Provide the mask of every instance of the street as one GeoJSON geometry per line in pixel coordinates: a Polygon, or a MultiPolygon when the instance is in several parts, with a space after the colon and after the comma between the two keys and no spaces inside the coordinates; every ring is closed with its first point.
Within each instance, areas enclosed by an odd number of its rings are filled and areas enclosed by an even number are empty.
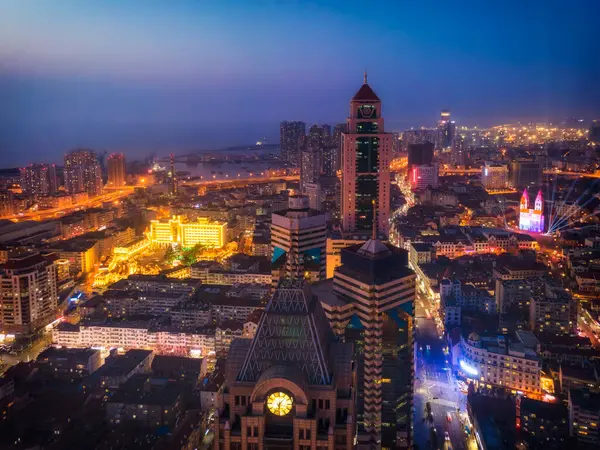
{"type": "Polygon", "coordinates": [[[0,354],[0,375],[5,372],[11,367],[21,362],[28,362],[36,359],[38,355],[50,345],[51,341],[51,333],[46,333],[44,336],[27,349],[15,355],[7,354],[9,353],[0,354]]]}
{"type": "Polygon", "coordinates": [[[467,435],[465,431],[466,409],[466,395],[461,393],[450,369],[448,358],[444,351],[447,342],[441,339],[434,320],[427,317],[426,310],[434,311],[435,307],[427,296],[418,290],[416,300],[416,343],[415,420],[414,424],[415,442],[419,450],[428,449],[458,450],[462,449],[475,450],[477,446],[473,438],[467,440],[467,435]],[[427,413],[427,401],[430,405],[435,435],[432,431],[432,425],[427,413]],[[449,440],[444,438],[447,431],[449,440]]]}

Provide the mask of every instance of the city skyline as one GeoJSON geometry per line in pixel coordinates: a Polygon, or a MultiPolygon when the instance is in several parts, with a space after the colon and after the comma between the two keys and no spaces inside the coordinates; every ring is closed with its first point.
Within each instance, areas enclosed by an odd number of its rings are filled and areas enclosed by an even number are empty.
{"type": "Polygon", "coordinates": [[[152,2],[141,12],[133,2],[105,2],[87,7],[69,2],[2,2],[2,72],[0,90],[8,100],[0,110],[0,145],[8,166],[22,166],[33,161],[57,162],[66,150],[83,147],[130,153],[136,158],[154,152],[211,149],[252,142],[263,137],[276,143],[280,120],[301,120],[311,123],[342,123],[348,95],[367,68],[375,90],[387,99],[385,113],[389,130],[400,131],[411,126],[433,125],[440,110],[448,107],[459,125],[471,124],[488,125],[522,120],[559,121],[575,115],[590,120],[600,115],[592,76],[599,66],[589,35],[598,6],[590,2],[581,2],[564,11],[558,1],[524,7],[512,2],[499,11],[470,2],[433,8],[411,5],[401,7],[380,3],[363,12],[356,4],[318,3],[275,6],[264,2],[250,7],[240,2],[207,6],[183,1],[176,9],[152,2]],[[380,36],[377,50],[373,52],[363,34],[347,31],[363,27],[380,36]],[[309,30],[304,34],[287,34],[288,29],[309,30]],[[444,20],[458,8],[451,21],[444,20]]]}

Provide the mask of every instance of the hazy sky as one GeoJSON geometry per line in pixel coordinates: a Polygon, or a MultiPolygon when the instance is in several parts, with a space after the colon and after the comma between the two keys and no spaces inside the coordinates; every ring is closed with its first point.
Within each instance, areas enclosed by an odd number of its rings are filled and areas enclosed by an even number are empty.
{"type": "Polygon", "coordinates": [[[600,116],[600,59],[598,21],[600,9],[599,0],[546,0],[344,1],[108,0],[0,0],[0,167],[34,160],[59,160],[66,149],[81,146],[143,154],[153,151],[177,151],[195,148],[209,148],[251,142],[263,136],[277,142],[279,120],[335,123],[343,121],[348,111],[348,101],[361,84],[364,69],[368,70],[370,83],[383,101],[388,130],[399,130],[408,125],[432,125],[442,108],[449,108],[458,123],[487,124],[511,120],[558,120],[574,115],[589,119],[600,116]]]}

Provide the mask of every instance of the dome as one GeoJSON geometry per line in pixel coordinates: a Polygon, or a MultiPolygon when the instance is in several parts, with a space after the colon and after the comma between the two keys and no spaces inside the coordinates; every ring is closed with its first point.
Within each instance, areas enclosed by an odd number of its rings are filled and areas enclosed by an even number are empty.
{"type": "Polygon", "coordinates": [[[471,332],[468,338],[469,341],[478,342],[480,341],[480,336],[476,333],[473,332],[472,334],[471,332]]]}

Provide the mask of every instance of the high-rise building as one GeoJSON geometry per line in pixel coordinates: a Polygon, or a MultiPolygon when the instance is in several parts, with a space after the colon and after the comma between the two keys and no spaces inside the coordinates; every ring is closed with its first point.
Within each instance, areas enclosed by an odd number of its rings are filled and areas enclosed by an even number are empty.
{"type": "Polygon", "coordinates": [[[379,232],[387,234],[389,229],[391,144],[392,134],[384,132],[384,122],[381,112],[381,101],[369,85],[365,74],[364,83],[351,100],[350,105],[350,116],[347,120],[348,124],[348,132],[343,134],[341,201],[342,207],[342,225],[345,231],[371,229],[375,220],[379,232]],[[378,216],[374,217],[373,200],[376,204],[378,216]]]}
{"type": "Polygon", "coordinates": [[[437,129],[432,129],[421,128],[419,129],[413,129],[407,130],[402,133],[401,143],[404,150],[408,151],[409,146],[413,144],[437,143],[437,129]]]}
{"type": "Polygon", "coordinates": [[[356,376],[351,344],[337,341],[319,303],[302,280],[285,279],[280,283],[266,307],[253,339],[235,339],[230,346],[225,373],[224,389],[226,393],[215,417],[213,449],[257,449],[350,450],[355,448],[356,423],[355,408],[356,395],[354,381],[356,376]]]}
{"type": "Polygon", "coordinates": [[[411,448],[412,439],[411,434],[414,372],[413,349],[413,328],[416,275],[408,266],[408,252],[373,238],[364,243],[350,246],[341,250],[341,265],[334,270],[334,279],[315,284],[313,291],[320,300],[334,331],[344,340],[355,342],[358,365],[358,402],[357,406],[358,448],[369,449],[384,448],[411,448]]]}
{"type": "Polygon", "coordinates": [[[305,187],[305,194],[308,198],[309,204],[309,208],[320,211],[321,209],[322,196],[321,193],[321,179],[317,182],[307,183],[305,187]]]}
{"type": "Polygon", "coordinates": [[[56,172],[56,168],[54,164],[45,164],[30,164],[29,166],[20,169],[20,182],[23,193],[29,195],[36,197],[46,196],[55,194],[58,190],[58,185],[56,172]]]}
{"type": "Polygon", "coordinates": [[[527,190],[526,188],[523,192],[520,204],[520,213],[519,228],[520,230],[536,232],[540,233],[544,231],[544,212],[543,195],[541,189],[539,190],[535,200],[534,206],[532,209],[531,206],[527,190]]]}
{"type": "Polygon", "coordinates": [[[510,177],[510,186],[515,189],[523,189],[529,187],[539,186],[542,184],[543,170],[542,164],[538,161],[532,160],[515,160],[510,163],[509,169],[510,177]]]}
{"type": "Polygon", "coordinates": [[[23,252],[9,255],[7,262],[0,267],[0,321],[3,330],[15,333],[28,333],[40,329],[55,319],[58,305],[57,276],[56,265],[38,253],[23,252]]]}
{"type": "Polygon", "coordinates": [[[438,143],[437,148],[441,150],[447,149],[451,149],[453,147],[456,129],[455,122],[451,120],[450,115],[450,111],[446,110],[442,110],[439,122],[438,123],[438,143]]]}
{"type": "Polygon", "coordinates": [[[288,209],[272,213],[271,235],[272,255],[272,266],[274,282],[286,277],[299,278],[305,278],[311,281],[325,280],[326,268],[326,216],[320,212],[309,208],[309,197],[298,195],[290,195],[288,209]]]}
{"type": "Polygon", "coordinates": [[[296,167],[299,165],[300,153],[303,146],[306,132],[306,125],[304,122],[296,121],[283,121],[280,125],[280,138],[281,158],[289,163],[291,166],[296,167]]]}
{"type": "Polygon", "coordinates": [[[483,187],[488,190],[497,190],[506,189],[508,185],[508,169],[507,165],[486,161],[482,167],[482,172],[481,179],[483,187]]]}
{"type": "Polygon", "coordinates": [[[316,183],[321,175],[322,157],[322,152],[312,147],[308,147],[301,152],[300,177],[300,189],[301,193],[306,194],[306,187],[308,183],[316,183]]]}
{"type": "Polygon", "coordinates": [[[14,205],[13,192],[9,190],[0,190],[0,217],[10,216],[15,214],[15,209],[14,205]]]}
{"type": "Polygon", "coordinates": [[[436,189],[439,183],[439,168],[437,164],[432,164],[428,165],[416,165],[412,167],[409,173],[410,184],[413,190],[423,190],[429,187],[436,189]]]}
{"type": "Polygon", "coordinates": [[[589,129],[588,140],[592,143],[598,145],[600,145],[600,121],[596,120],[594,120],[591,124],[589,129]]]}
{"type": "Polygon", "coordinates": [[[429,142],[423,143],[416,143],[408,145],[408,170],[410,171],[413,166],[427,165],[431,165],[433,161],[434,144],[429,142]]]}
{"type": "Polygon", "coordinates": [[[347,132],[348,127],[347,123],[338,124],[334,127],[332,139],[332,145],[336,147],[334,160],[333,173],[331,174],[336,174],[341,167],[341,156],[343,147],[342,146],[342,134],[347,132]]]}
{"type": "Polygon", "coordinates": [[[82,192],[87,192],[90,197],[101,195],[103,186],[101,168],[95,152],[88,150],[76,150],[66,154],[64,160],[64,182],[66,191],[71,195],[82,192]]]}
{"type": "Polygon", "coordinates": [[[176,196],[178,192],[178,182],[176,170],[175,165],[175,158],[172,153],[170,156],[170,160],[169,181],[168,179],[169,185],[169,195],[176,196]]]}
{"type": "Polygon", "coordinates": [[[126,171],[125,158],[124,154],[120,153],[113,153],[107,158],[108,164],[108,186],[113,187],[120,187],[125,186],[126,182],[126,171]]]}

